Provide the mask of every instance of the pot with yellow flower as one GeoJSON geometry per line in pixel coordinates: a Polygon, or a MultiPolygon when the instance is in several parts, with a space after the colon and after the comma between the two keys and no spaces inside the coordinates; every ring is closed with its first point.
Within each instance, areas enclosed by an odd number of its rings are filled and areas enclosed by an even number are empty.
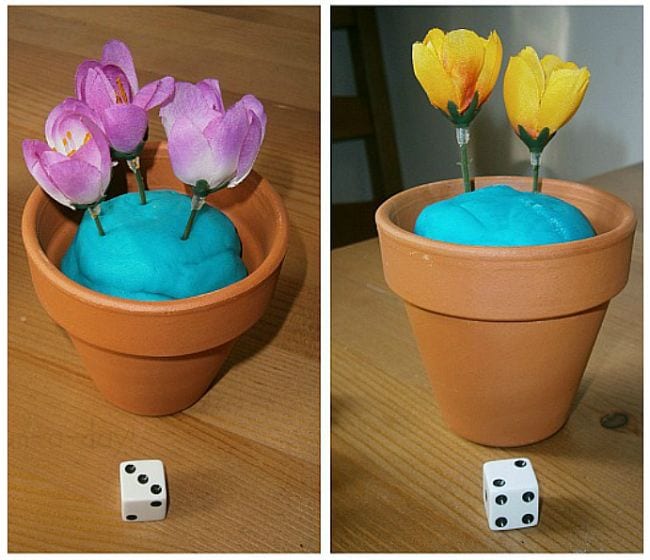
{"type": "MultiPolygon", "coordinates": [[[[265,179],[251,172],[264,136],[266,118],[260,101],[248,95],[226,110],[217,81],[210,79],[194,84],[176,82],[169,90],[167,81],[139,90],[133,103],[162,104],[161,114],[169,142],[140,146],[126,157],[133,174],[128,174],[126,184],[109,184],[113,167],[125,154],[115,152],[115,146],[130,150],[147,133],[140,106],[128,108],[131,93],[126,76],[133,74],[115,68],[115,55],[104,68],[91,63],[82,92],[105,105],[103,114],[80,99],[65,101],[52,112],[45,126],[47,143],[27,140],[22,145],[27,166],[41,188],[34,189],[23,211],[22,233],[36,294],[52,319],[67,331],[94,383],[108,400],[124,410],[145,415],[173,414],[194,404],[210,387],[237,338],[257,322],[270,302],[287,248],[288,222],[282,201],[265,179]],[[75,210],[87,210],[82,218],[75,210]]],[[[125,53],[111,42],[109,52],[125,53]]]]}
{"type": "MultiPolygon", "coordinates": [[[[474,190],[467,193],[461,178],[410,188],[390,198],[378,210],[376,216],[385,278],[390,288],[401,297],[445,423],[458,435],[480,444],[503,447],[526,445],[553,435],[566,421],[610,299],[623,289],[628,277],[635,222],[632,208],[620,199],[586,185],[560,180],[543,179],[540,188],[531,188],[530,177],[495,176],[474,178],[474,190]]],[[[507,112],[512,126],[533,153],[540,153],[555,133],[576,112],[590,79],[587,70],[548,56],[539,61],[533,49],[527,48],[509,61],[504,90],[507,112]]],[[[439,68],[452,74],[457,66],[443,42],[429,56],[441,56],[439,68]]],[[[469,51],[478,62],[485,55],[474,37],[457,52],[466,67],[469,51]]],[[[414,46],[414,69],[422,84],[421,61],[414,46]]],[[[462,98],[471,98],[477,79],[462,98]]],[[[537,175],[538,157],[533,157],[533,176],[537,175]]],[[[427,84],[434,89],[439,82],[431,78],[427,84]]],[[[435,106],[445,106],[439,98],[435,106]]]]}

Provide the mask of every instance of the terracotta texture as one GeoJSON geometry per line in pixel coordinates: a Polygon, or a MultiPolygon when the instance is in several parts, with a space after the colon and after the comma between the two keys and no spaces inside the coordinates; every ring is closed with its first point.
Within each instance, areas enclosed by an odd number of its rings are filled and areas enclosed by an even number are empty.
{"type": "MultiPolygon", "coordinates": [[[[558,197],[582,209],[599,235],[589,239],[545,246],[499,248],[469,246],[433,241],[411,233],[416,217],[424,206],[462,192],[461,180],[442,181],[406,190],[387,200],[376,213],[385,279],[390,287],[405,301],[408,316],[444,420],[454,432],[469,440],[486,445],[507,447],[529,444],[550,436],[560,429],[566,421],[610,299],[623,289],[627,281],[636,220],[632,208],[617,197],[591,187],[567,181],[544,179],[542,192],[558,197]]],[[[530,190],[530,177],[476,177],[476,188],[503,182],[521,190],[530,190]]]]}
{"type": "MultiPolygon", "coordinates": [[[[174,413],[189,407],[202,396],[216,377],[235,340],[262,316],[272,296],[286,251],[288,239],[288,220],[282,201],[266,180],[253,173],[237,188],[220,191],[208,197],[208,202],[224,211],[234,223],[242,241],[244,261],[249,272],[249,277],[222,289],[195,297],[163,302],[143,302],[112,297],[88,289],[70,280],[57,267],[76,231],[82,213],[69,211],[49,198],[37,186],[30,196],[23,212],[22,233],[34,286],[41,303],[53,320],[68,332],[94,382],[107,399],[120,408],[142,415],[161,415],[174,413]]],[[[165,142],[147,146],[141,157],[141,165],[150,189],[170,188],[183,192],[190,191],[173,176],[165,142]]],[[[108,194],[124,191],[124,182],[117,177],[108,194]]],[[[138,190],[130,172],[127,177],[129,191],[138,190]]]]}

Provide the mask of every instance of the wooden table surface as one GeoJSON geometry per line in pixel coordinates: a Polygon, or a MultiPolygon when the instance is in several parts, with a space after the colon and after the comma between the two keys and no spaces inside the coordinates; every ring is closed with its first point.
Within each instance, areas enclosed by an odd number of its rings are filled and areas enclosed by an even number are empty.
{"type": "MultiPolygon", "coordinates": [[[[334,250],[332,256],[332,551],[500,552],[552,552],[641,551],[643,522],[642,383],[642,227],[637,228],[629,282],[625,289],[612,301],[580,387],[575,408],[566,426],[556,435],[540,443],[517,449],[487,448],[464,440],[445,429],[410,331],[403,305],[384,283],[377,239],[334,250]],[[485,461],[524,455],[532,459],[539,481],[542,500],[539,526],[523,530],[492,532],[488,529],[482,502],[482,465],[485,461]],[[622,429],[606,429],[600,426],[600,418],[614,410],[626,413],[630,422],[622,429]]],[[[616,193],[632,203],[641,217],[642,172],[640,164],[587,181],[616,193]]]]}
{"type": "MultiPolygon", "coordinates": [[[[9,7],[9,479],[9,551],[195,552],[236,551],[319,551],[320,484],[319,241],[320,76],[319,7],[253,7],[218,8],[136,7],[93,8],[77,7],[9,7]],[[227,106],[249,91],[263,100],[268,116],[267,136],[255,168],[278,190],[287,205],[291,226],[289,249],[273,302],[262,320],[238,341],[226,366],[227,374],[195,405],[183,413],[161,418],[140,417],[116,409],[102,398],[85,372],[66,334],[51,321],[38,302],[32,288],[19,228],[22,208],[34,184],[23,163],[20,145],[23,138],[41,138],[47,113],[62,99],[73,94],[75,67],[86,58],[99,58],[104,41],[119,37],[131,47],[141,85],[168,74],[190,82],[213,76],[219,78],[227,106]],[[172,502],[164,522],[127,524],[120,520],[118,463],[129,458],[161,458],[166,465],[172,502]]],[[[150,140],[165,139],[155,109],[150,116],[150,140]]]]}

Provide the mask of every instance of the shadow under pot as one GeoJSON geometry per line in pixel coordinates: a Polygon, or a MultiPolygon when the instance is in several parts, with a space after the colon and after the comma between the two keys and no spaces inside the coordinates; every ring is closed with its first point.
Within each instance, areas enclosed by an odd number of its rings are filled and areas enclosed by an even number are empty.
{"type": "MultiPolygon", "coordinates": [[[[105,295],[86,288],[68,278],[57,267],[75,235],[82,214],[58,205],[37,186],[27,200],[22,219],[22,234],[34,287],[41,304],[53,320],[67,331],[94,383],[107,400],[124,410],[143,415],[166,415],[181,411],[198,401],[213,382],[237,338],[253,326],[262,316],[272,297],[286,252],[288,239],[288,219],[281,199],[266,180],[252,172],[245,181],[233,189],[225,189],[209,196],[206,202],[222,210],[234,223],[242,242],[242,257],[249,274],[246,278],[216,291],[189,298],[158,302],[129,300],[105,295]]],[[[141,165],[146,175],[149,190],[172,189],[188,195],[189,189],[174,177],[166,143],[150,143],[141,154],[141,165]]],[[[129,173],[127,190],[137,192],[137,185],[129,173]]]]}
{"type": "MultiPolygon", "coordinates": [[[[434,391],[443,419],[452,431],[466,439],[489,446],[510,447],[534,443],[555,434],[565,423],[610,301],[627,283],[636,221],[631,207],[615,196],[585,185],[561,180],[544,179],[543,192],[575,205],[586,215],[598,234],[594,237],[566,243],[520,247],[480,247],[434,241],[412,233],[416,218],[426,205],[463,193],[462,180],[447,180],[408,189],[388,199],[376,212],[384,275],[389,287],[403,299],[415,339],[434,391]]],[[[521,191],[530,191],[530,177],[476,177],[476,188],[505,183],[521,191]]]]}

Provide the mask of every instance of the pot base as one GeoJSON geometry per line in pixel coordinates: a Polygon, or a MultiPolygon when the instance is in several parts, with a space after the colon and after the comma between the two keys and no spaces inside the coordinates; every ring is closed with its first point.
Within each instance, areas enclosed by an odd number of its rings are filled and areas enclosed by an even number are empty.
{"type": "Polygon", "coordinates": [[[159,416],[177,413],[193,405],[207,392],[234,345],[234,341],[201,353],[181,356],[165,357],[136,356],[117,353],[95,347],[75,337],[70,337],[83,361],[85,368],[104,397],[115,406],[132,413],[149,416],[159,416]]]}
{"type": "Polygon", "coordinates": [[[478,321],[436,314],[406,303],[407,313],[444,420],[451,430],[468,440],[488,446],[509,447],[526,445],[545,439],[558,431],[567,420],[571,406],[607,308],[606,304],[576,315],[539,321],[517,322],[478,321]]]}

